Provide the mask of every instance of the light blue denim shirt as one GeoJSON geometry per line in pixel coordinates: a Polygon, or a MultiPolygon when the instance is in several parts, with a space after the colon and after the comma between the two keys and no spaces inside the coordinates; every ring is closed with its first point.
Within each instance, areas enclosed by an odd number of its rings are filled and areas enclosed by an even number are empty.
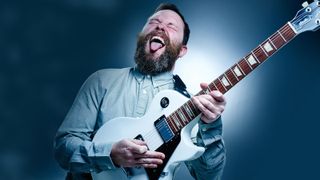
{"type": "MultiPolygon", "coordinates": [[[[96,131],[106,122],[116,117],[140,117],[145,114],[154,96],[161,90],[174,88],[173,76],[171,72],[167,72],[156,76],[143,75],[133,68],[126,68],[122,69],[106,69],[95,72],[88,78],[82,86],[72,106],[57,132],[54,145],[55,151],[55,157],[61,166],[65,169],[72,172],[97,172],[105,170],[109,170],[117,168],[113,163],[110,157],[112,144],[93,144],[92,139],[96,131]]],[[[192,175],[197,179],[215,179],[221,176],[225,161],[225,152],[221,134],[222,134],[222,123],[220,118],[213,123],[206,124],[199,120],[199,130],[195,139],[197,145],[206,147],[206,151],[200,158],[186,163],[192,175]]]]}

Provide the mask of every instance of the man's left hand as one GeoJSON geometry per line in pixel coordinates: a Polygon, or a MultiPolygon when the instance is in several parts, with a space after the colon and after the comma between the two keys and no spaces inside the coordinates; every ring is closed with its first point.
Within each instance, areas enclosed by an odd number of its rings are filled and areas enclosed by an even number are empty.
{"type": "MultiPolygon", "coordinates": [[[[224,110],[225,108],[226,102],[225,98],[221,92],[217,91],[210,91],[210,93],[208,94],[201,95],[192,97],[192,101],[197,108],[201,111],[201,119],[206,123],[211,123],[215,121],[221,114],[224,110]]],[[[200,85],[202,89],[206,89],[208,88],[208,84],[205,83],[201,83],[200,85]]]]}

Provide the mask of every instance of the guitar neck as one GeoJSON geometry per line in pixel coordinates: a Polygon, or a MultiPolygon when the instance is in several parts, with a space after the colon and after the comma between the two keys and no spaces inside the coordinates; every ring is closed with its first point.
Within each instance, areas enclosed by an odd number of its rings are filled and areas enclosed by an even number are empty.
{"type": "MultiPolygon", "coordinates": [[[[208,89],[202,90],[195,95],[200,95],[209,93],[210,91],[217,90],[224,94],[228,91],[255,69],[289,42],[297,35],[293,29],[289,21],[288,23],[281,28],[260,44],[247,55],[228,69],[216,79],[211,82],[208,86],[208,89]]],[[[177,133],[185,126],[194,119],[201,113],[199,109],[189,100],[179,108],[167,117],[167,122],[175,134],[177,133]]]]}

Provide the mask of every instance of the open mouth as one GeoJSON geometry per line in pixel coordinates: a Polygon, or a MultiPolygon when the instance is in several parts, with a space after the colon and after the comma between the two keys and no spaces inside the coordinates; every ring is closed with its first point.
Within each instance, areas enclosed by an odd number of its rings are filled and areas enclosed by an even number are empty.
{"type": "Polygon", "coordinates": [[[150,39],[149,44],[150,42],[150,51],[153,53],[164,47],[165,45],[163,38],[162,38],[158,36],[154,36],[150,39]]]}

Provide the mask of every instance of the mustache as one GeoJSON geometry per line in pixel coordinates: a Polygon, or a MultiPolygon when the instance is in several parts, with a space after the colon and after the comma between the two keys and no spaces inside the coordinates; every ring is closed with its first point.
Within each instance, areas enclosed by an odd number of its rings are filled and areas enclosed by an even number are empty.
{"type": "Polygon", "coordinates": [[[172,70],[175,63],[175,62],[178,58],[179,53],[182,46],[182,42],[181,44],[170,43],[169,38],[167,35],[162,32],[157,31],[153,31],[148,34],[145,35],[140,33],[138,37],[136,51],[134,58],[137,66],[137,69],[143,74],[155,75],[163,72],[167,72],[172,70]],[[159,57],[155,58],[152,54],[148,53],[147,53],[145,49],[146,45],[153,36],[157,36],[161,37],[164,41],[166,46],[165,50],[159,57]]]}
{"type": "Polygon", "coordinates": [[[163,39],[166,46],[169,45],[171,45],[170,40],[168,36],[165,32],[157,30],[155,30],[145,35],[141,34],[140,33],[138,39],[141,39],[139,40],[143,39],[143,43],[147,43],[152,37],[157,36],[161,37],[163,39]]]}

